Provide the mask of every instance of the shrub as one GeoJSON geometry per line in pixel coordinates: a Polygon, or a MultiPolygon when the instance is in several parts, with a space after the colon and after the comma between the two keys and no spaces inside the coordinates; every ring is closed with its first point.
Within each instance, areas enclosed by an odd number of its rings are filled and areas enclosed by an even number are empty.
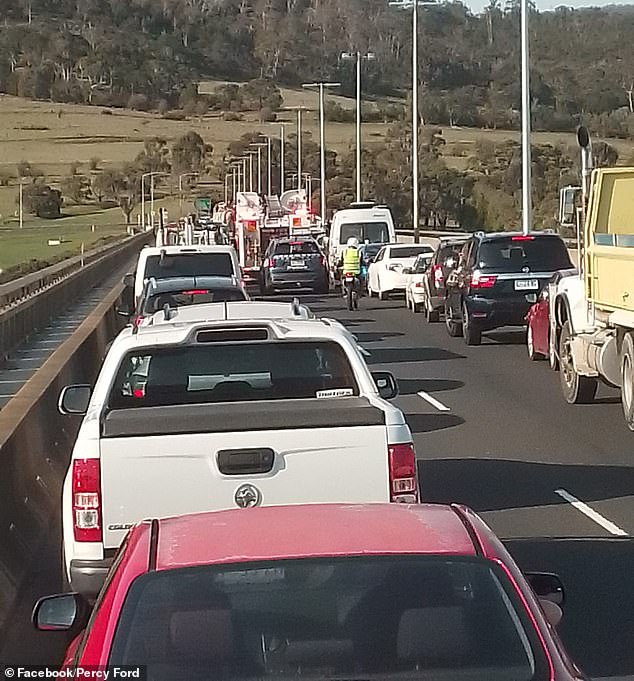
{"type": "Polygon", "coordinates": [[[98,171],[101,163],[101,159],[97,157],[92,157],[89,162],[89,167],[91,171],[98,171]]]}
{"type": "Polygon", "coordinates": [[[166,99],[161,99],[158,104],[158,113],[163,116],[168,113],[169,109],[169,104],[166,99]]]}
{"type": "Polygon", "coordinates": [[[243,120],[243,116],[239,113],[234,111],[225,111],[222,115],[222,120],[227,121],[235,122],[243,120]]]}
{"type": "Polygon", "coordinates": [[[183,121],[188,120],[185,112],[181,110],[173,110],[169,111],[163,116],[166,120],[183,121]]]}
{"type": "Polygon", "coordinates": [[[129,97],[127,104],[127,108],[134,110],[141,111],[149,111],[149,100],[147,96],[143,94],[134,94],[129,97]]]}
{"type": "Polygon", "coordinates": [[[277,119],[277,115],[270,107],[265,107],[260,110],[259,114],[259,118],[260,122],[275,122],[277,119]]]}

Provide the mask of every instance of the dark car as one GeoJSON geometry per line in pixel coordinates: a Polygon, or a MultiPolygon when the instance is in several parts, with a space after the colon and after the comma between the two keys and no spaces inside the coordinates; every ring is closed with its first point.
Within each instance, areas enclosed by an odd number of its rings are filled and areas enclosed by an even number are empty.
{"type": "Polygon", "coordinates": [[[424,293],[424,300],[423,305],[427,322],[439,322],[440,314],[444,309],[446,293],[446,282],[450,273],[458,264],[461,251],[467,239],[463,238],[450,237],[441,240],[426,270],[422,281],[424,293]]]}
{"type": "Polygon", "coordinates": [[[568,252],[562,239],[554,233],[537,232],[526,235],[510,233],[477,233],[463,246],[458,267],[448,276],[445,316],[448,333],[452,336],[463,335],[467,345],[479,345],[483,332],[506,326],[525,326],[527,313],[555,272],[573,267],[568,252]]]}
{"type": "Polygon", "coordinates": [[[179,277],[160,279],[150,278],[146,283],[135,310],[131,312],[124,308],[118,310],[120,314],[132,317],[133,324],[138,325],[144,318],[149,317],[167,305],[171,308],[215,302],[224,302],[250,300],[240,281],[233,277],[199,276],[201,277],[179,277]]]}
{"type": "Polygon", "coordinates": [[[271,240],[265,254],[261,271],[261,292],[264,294],[283,289],[290,289],[309,288],[318,293],[329,292],[329,278],[326,259],[317,242],[312,238],[299,239],[287,238],[271,240]]]}

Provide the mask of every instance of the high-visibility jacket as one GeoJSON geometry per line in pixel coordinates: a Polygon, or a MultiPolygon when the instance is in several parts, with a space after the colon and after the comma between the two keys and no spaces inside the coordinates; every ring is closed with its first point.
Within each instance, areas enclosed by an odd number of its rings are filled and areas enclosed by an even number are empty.
{"type": "Polygon", "coordinates": [[[361,270],[361,258],[358,249],[349,246],[344,252],[343,257],[343,274],[350,273],[355,275],[359,275],[361,270]]]}

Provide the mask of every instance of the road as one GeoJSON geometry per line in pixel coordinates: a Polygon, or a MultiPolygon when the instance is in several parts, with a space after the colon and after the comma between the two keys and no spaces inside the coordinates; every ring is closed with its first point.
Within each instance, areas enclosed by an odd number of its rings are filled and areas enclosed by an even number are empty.
{"type": "MultiPolygon", "coordinates": [[[[427,324],[422,316],[406,311],[402,300],[384,301],[362,299],[358,313],[347,313],[339,296],[304,299],[318,315],[336,317],[346,323],[369,353],[370,368],[393,371],[402,392],[395,402],[405,412],[415,439],[423,499],[430,501],[465,503],[478,511],[501,537],[524,569],[557,571],[563,578],[568,594],[561,634],[579,665],[592,677],[634,678],[634,591],[631,574],[634,557],[634,505],[634,438],[625,427],[616,394],[606,389],[599,394],[598,404],[572,407],[562,402],[557,375],[549,370],[547,363],[531,363],[526,356],[522,333],[508,332],[486,335],[481,347],[467,347],[461,339],[449,338],[442,324],[427,324]]],[[[16,616],[16,632],[0,653],[0,660],[8,662],[52,662],[62,648],[63,639],[42,638],[28,630],[27,614],[36,596],[55,586],[55,545],[45,547],[16,616]]]]}

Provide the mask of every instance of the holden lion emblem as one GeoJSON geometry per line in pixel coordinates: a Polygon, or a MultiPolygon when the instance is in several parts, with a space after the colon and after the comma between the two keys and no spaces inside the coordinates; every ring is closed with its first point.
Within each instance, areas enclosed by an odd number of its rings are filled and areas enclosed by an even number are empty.
{"type": "Polygon", "coordinates": [[[251,484],[244,484],[237,488],[234,497],[235,503],[240,508],[250,508],[259,505],[261,501],[261,493],[258,488],[251,484]]]}

